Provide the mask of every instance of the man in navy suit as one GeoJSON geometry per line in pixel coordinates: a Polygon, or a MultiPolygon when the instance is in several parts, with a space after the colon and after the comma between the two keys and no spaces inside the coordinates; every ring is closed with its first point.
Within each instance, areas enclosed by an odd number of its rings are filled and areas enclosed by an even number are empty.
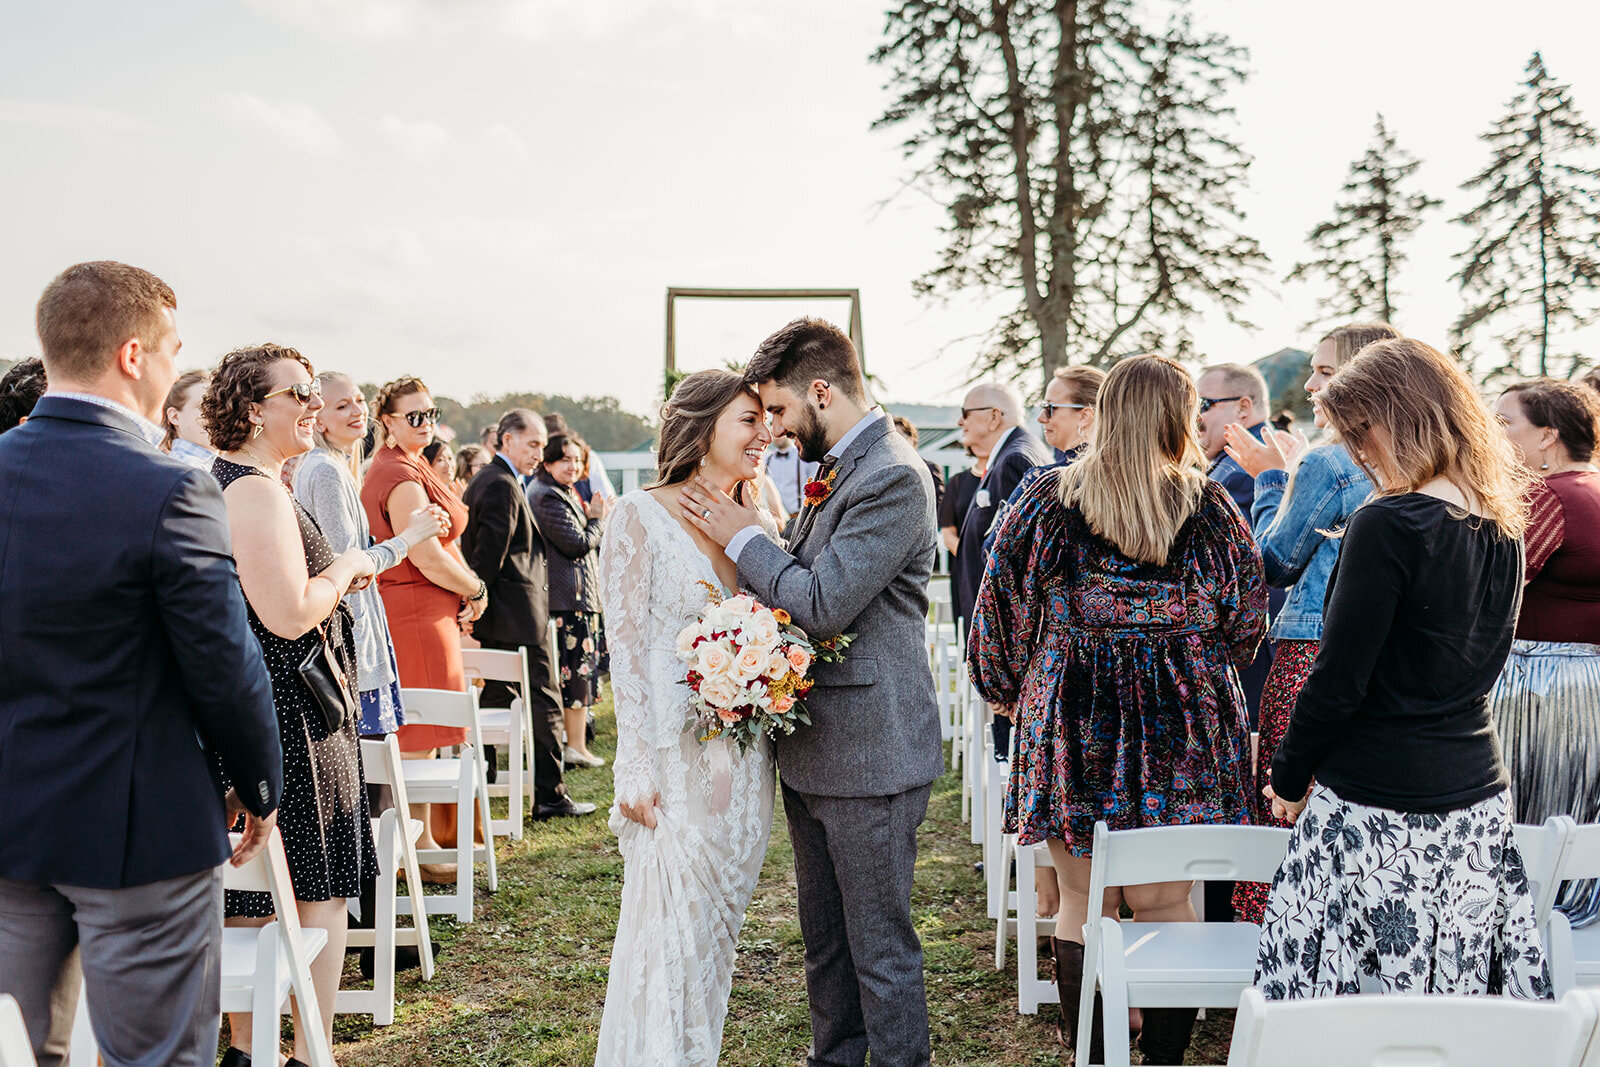
{"type": "Polygon", "coordinates": [[[97,1041],[105,1064],[213,1064],[218,1036],[223,860],[244,863],[264,846],[275,822],[282,781],[282,756],[268,675],[238,585],[221,491],[212,476],[159,452],[156,417],[176,374],[175,296],[159,278],[124,264],[97,261],[70,268],[52,282],[38,302],[37,323],[49,385],[27,424],[0,436],[0,992],[17,997],[40,1064],[64,1064],[81,980],[87,987],[97,1041]],[[247,816],[244,840],[230,851],[226,822],[239,810],[247,816]],[[217,770],[236,785],[225,799],[217,770]]]}

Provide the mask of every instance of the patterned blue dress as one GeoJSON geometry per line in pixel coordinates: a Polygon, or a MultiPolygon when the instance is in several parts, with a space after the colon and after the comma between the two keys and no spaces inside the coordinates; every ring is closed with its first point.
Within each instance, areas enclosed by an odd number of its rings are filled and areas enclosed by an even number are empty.
{"type": "Polygon", "coordinates": [[[1249,756],[1249,724],[1236,669],[1252,661],[1266,626],[1266,591],[1259,552],[1235,504],[1217,482],[1207,482],[1198,509],[1180,530],[1165,565],[1133,561],[1091,531],[1080,511],[1061,505],[1055,473],[1028,484],[1000,527],[978,597],[968,655],[973,683],[987,702],[1016,704],[1017,748],[1003,810],[1003,827],[1026,843],[1060,838],[1074,855],[1089,856],[1095,821],[1105,820],[1112,830],[1173,824],[1248,823],[1255,786],[1249,756]]]}

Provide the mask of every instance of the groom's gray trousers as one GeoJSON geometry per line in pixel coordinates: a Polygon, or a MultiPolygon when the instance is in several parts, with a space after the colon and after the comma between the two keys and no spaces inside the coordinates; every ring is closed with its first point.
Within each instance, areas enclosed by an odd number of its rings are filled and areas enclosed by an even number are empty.
{"type": "Polygon", "coordinates": [[[931,784],[883,797],[836,797],[799,792],[785,785],[783,795],[797,873],[799,917],[805,944],[805,966],[814,1036],[807,1067],[862,1067],[870,1047],[873,1067],[919,1067],[930,1063],[930,1043],[921,946],[910,915],[917,829],[926,815],[931,784]]]}

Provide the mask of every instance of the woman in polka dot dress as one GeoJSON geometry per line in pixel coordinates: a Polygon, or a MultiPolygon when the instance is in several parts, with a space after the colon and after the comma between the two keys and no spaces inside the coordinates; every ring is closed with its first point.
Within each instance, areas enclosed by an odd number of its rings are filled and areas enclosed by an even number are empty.
{"type": "MultiPolygon", "coordinates": [[[[377,868],[354,715],[331,731],[299,672],[299,666],[320,641],[326,623],[329,643],[353,680],[356,661],[349,611],[340,603],[346,593],[371,581],[372,560],[357,547],[335,555],[312,518],[286,490],[280,476],[284,461],[313,447],[312,425],[322,405],[310,363],[294,349],[264,345],[232,352],[221,360],[204,399],[202,413],[220,454],[212,469],[223,489],[239,576],[249,609],[249,623],[262,648],[271,678],[284,756],[284,790],[279,820],[301,924],[327,930],[329,943],[310,968],[322,1018],[296,1022],[295,1065],[306,1059],[305,1027],[320,1025],[331,1043],[332,1014],[346,943],[346,898],[355,896],[377,868]]],[[[264,893],[227,893],[229,925],[261,925],[273,915],[271,899],[264,893]]],[[[222,1062],[225,1067],[247,1067],[252,1057],[250,1016],[230,1015],[232,1043],[222,1062]]],[[[258,1050],[264,1064],[275,1064],[278,1050],[258,1050]]]]}

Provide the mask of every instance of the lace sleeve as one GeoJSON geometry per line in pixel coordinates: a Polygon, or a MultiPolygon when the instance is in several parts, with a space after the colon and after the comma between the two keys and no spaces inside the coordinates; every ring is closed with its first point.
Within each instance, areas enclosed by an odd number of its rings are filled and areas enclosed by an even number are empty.
{"type": "Polygon", "coordinates": [[[635,502],[623,498],[615,508],[601,554],[602,599],[611,660],[611,677],[618,738],[613,766],[616,800],[633,803],[648,799],[658,790],[653,778],[654,761],[648,659],[648,634],[650,622],[651,556],[646,533],[635,502]]]}

